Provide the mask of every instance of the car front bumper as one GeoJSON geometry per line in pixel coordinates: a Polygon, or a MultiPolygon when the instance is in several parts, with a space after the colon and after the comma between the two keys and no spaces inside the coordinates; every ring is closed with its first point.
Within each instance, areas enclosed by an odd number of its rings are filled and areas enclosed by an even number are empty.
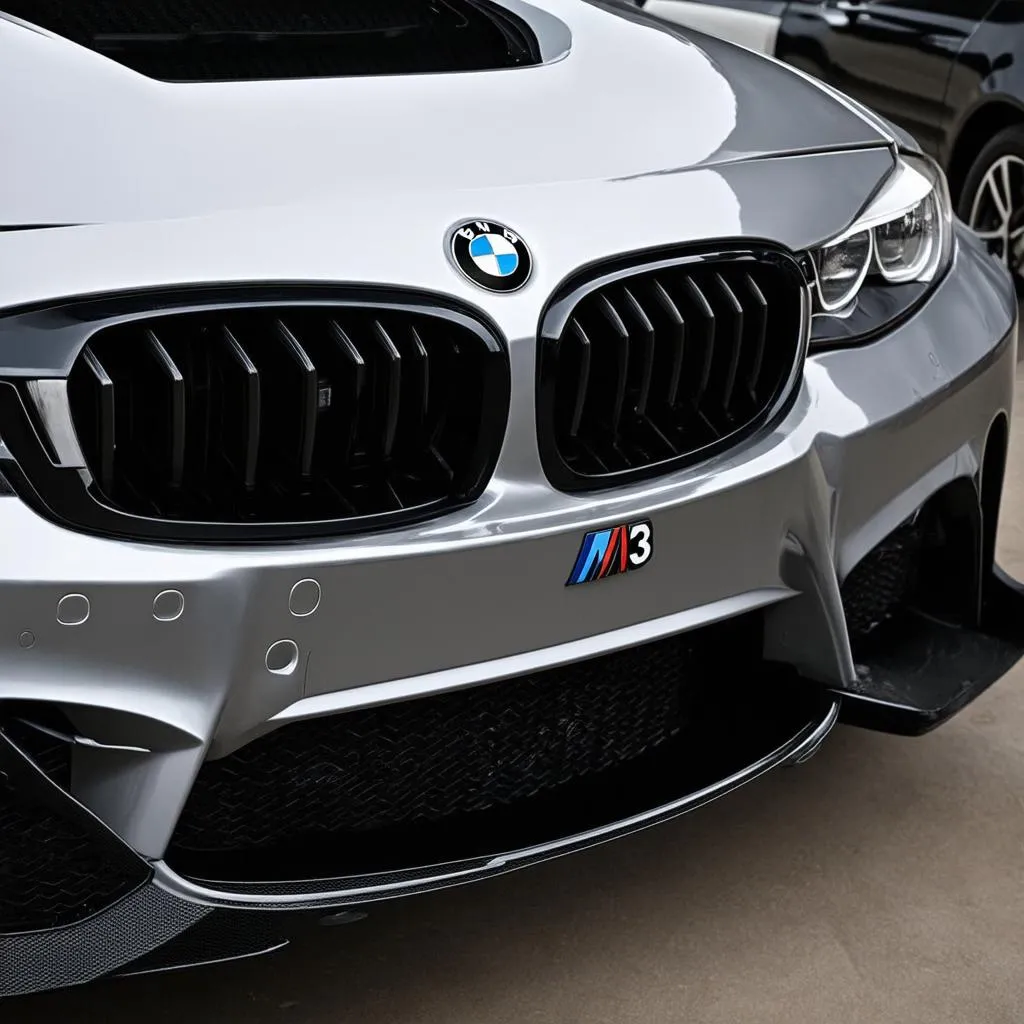
{"type": "Polygon", "coordinates": [[[253,914],[345,906],[485,876],[597,842],[681,813],[779,764],[804,760],[840,714],[857,723],[911,734],[934,726],[991,683],[1024,651],[1018,589],[993,571],[991,553],[1016,368],[1016,301],[1012,286],[979,245],[961,233],[955,265],[919,313],[873,344],[811,355],[795,403],[773,428],[712,463],[633,486],[583,496],[558,493],[544,479],[535,438],[533,394],[536,349],[530,338],[511,342],[513,409],[503,452],[488,490],[475,505],[427,524],[343,541],[242,549],[159,546],[81,535],[44,520],[14,495],[0,497],[0,528],[8,540],[0,566],[0,697],[7,708],[58,706],[73,724],[70,779],[62,784],[25,759],[15,733],[3,734],[7,771],[87,830],[138,861],[142,886],[84,922],[50,932],[0,937],[0,991],[25,991],[114,973],[219,914],[242,952],[258,952],[278,941],[249,926],[253,914]],[[676,793],[643,799],[608,821],[578,825],[538,843],[502,846],[486,856],[314,883],[224,887],[181,875],[164,857],[201,766],[294,723],[518,677],[753,614],[763,627],[764,683],[796,709],[769,743],[715,777],[679,785],[676,793]],[[886,650],[860,663],[850,643],[841,587],[852,571],[932,499],[959,486],[971,488],[978,526],[978,619],[971,630],[916,633],[910,650],[886,650]],[[652,523],[654,554],[643,569],[583,586],[564,586],[586,532],[642,519],[652,523]],[[939,648],[954,670],[945,679],[922,669],[939,648]],[[65,962],[62,943],[81,952],[65,962]],[[124,948],[126,929],[142,939],[124,948]]]}

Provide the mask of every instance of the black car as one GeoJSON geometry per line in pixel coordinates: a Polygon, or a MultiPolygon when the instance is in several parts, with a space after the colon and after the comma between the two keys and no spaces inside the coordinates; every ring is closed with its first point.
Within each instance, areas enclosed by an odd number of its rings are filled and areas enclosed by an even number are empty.
{"type": "Polygon", "coordinates": [[[1024,275],[1024,0],[634,0],[649,13],[762,50],[825,81],[909,131],[945,167],[957,212],[1018,275],[1024,275]]]}

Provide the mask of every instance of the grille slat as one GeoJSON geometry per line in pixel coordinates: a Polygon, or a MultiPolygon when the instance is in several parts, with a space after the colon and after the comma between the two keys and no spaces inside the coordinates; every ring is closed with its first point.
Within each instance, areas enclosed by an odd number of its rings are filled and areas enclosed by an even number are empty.
{"type": "Polygon", "coordinates": [[[352,456],[359,426],[358,414],[367,379],[367,367],[365,359],[352,340],[337,321],[331,321],[330,326],[331,336],[342,359],[347,365],[349,371],[346,377],[349,383],[348,391],[342,395],[346,402],[342,414],[344,421],[340,430],[342,441],[340,454],[343,462],[348,464],[352,456]]]}
{"type": "Polygon", "coordinates": [[[223,362],[217,360],[218,350],[216,345],[211,346],[216,365],[222,374],[222,416],[221,425],[224,432],[226,461],[241,478],[244,488],[249,492],[255,487],[260,438],[261,409],[260,400],[261,392],[260,375],[255,365],[229,328],[224,326],[220,334],[223,362]]]}
{"type": "Polygon", "coordinates": [[[653,377],[655,350],[655,333],[653,325],[634,295],[627,287],[623,292],[625,300],[634,320],[638,325],[643,348],[641,358],[639,386],[634,410],[638,416],[645,417],[653,377]]]}
{"type": "Polygon", "coordinates": [[[764,364],[765,346],[768,341],[768,301],[756,282],[748,272],[742,278],[753,304],[752,317],[756,327],[751,333],[752,347],[751,369],[746,377],[746,390],[753,400],[757,402],[758,384],[761,379],[761,368],[764,364]]]}
{"type": "Polygon", "coordinates": [[[69,377],[70,412],[102,503],[133,516],[192,524],[285,524],[301,535],[303,523],[316,522],[316,532],[330,532],[325,524],[359,520],[364,530],[374,517],[440,509],[469,500],[483,487],[500,447],[508,406],[508,363],[502,344],[465,316],[454,320],[433,312],[337,304],[192,310],[119,323],[92,334],[69,377]]]}
{"type": "Polygon", "coordinates": [[[721,274],[716,274],[715,279],[725,303],[730,312],[731,328],[728,332],[730,344],[724,353],[725,369],[721,395],[721,406],[726,417],[731,418],[730,410],[743,347],[744,329],[744,312],[739,300],[721,274]]]}
{"type": "Polygon", "coordinates": [[[598,309],[614,338],[613,358],[614,362],[613,399],[609,429],[614,440],[613,444],[618,449],[619,440],[618,436],[627,389],[630,352],[630,338],[629,333],[619,313],[607,295],[600,294],[598,309]]]}
{"type": "Polygon", "coordinates": [[[694,407],[703,412],[702,406],[710,381],[715,352],[716,334],[715,313],[707,297],[695,280],[688,276],[685,281],[685,293],[695,314],[691,321],[697,325],[702,335],[701,341],[695,348],[699,355],[699,366],[691,394],[694,407]]]}
{"type": "Polygon", "coordinates": [[[296,382],[295,397],[297,408],[294,415],[295,431],[295,453],[298,475],[302,478],[308,478],[312,471],[312,460],[316,434],[318,399],[317,369],[300,341],[283,321],[277,320],[275,329],[284,349],[294,366],[294,374],[296,382]]]}
{"type": "Polygon", "coordinates": [[[590,340],[579,321],[574,319],[571,323],[571,330],[578,346],[580,351],[580,367],[577,379],[577,385],[575,399],[572,406],[572,412],[569,433],[571,437],[576,437],[582,420],[589,381],[592,348],[590,340]]]}
{"type": "Polygon", "coordinates": [[[671,337],[670,348],[669,371],[667,377],[666,403],[669,409],[674,409],[678,403],[680,382],[686,346],[686,333],[685,322],[677,306],[660,281],[655,278],[652,283],[655,300],[669,319],[668,332],[671,337]]]}
{"type": "Polygon", "coordinates": [[[163,471],[168,474],[170,487],[175,489],[181,486],[184,469],[185,445],[185,405],[184,378],[174,361],[155,333],[151,330],[146,332],[146,341],[153,368],[159,382],[154,390],[156,401],[153,405],[137,399],[139,441],[153,453],[163,471]]]}
{"type": "Polygon", "coordinates": [[[94,413],[86,432],[97,454],[96,468],[102,488],[110,488],[113,478],[115,450],[115,398],[113,381],[102,364],[87,346],[82,355],[82,360],[91,390],[94,413]]]}
{"type": "Polygon", "coordinates": [[[407,392],[409,396],[407,401],[404,433],[408,437],[415,437],[426,428],[429,414],[430,364],[428,351],[416,327],[412,325],[409,330],[407,348],[410,350],[405,359],[408,382],[407,392]]]}
{"type": "Polygon", "coordinates": [[[380,406],[382,425],[380,433],[383,458],[389,458],[393,449],[398,426],[401,401],[402,355],[380,320],[374,322],[374,334],[383,354],[381,383],[380,406]]]}
{"type": "Polygon", "coordinates": [[[574,491],[603,486],[637,475],[649,475],[707,456],[759,426],[781,403],[803,351],[805,280],[795,259],[777,250],[680,259],[606,275],[594,284],[570,285],[551,302],[543,321],[538,371],[538,440],[546,472],[556,486],[574,491]]]}

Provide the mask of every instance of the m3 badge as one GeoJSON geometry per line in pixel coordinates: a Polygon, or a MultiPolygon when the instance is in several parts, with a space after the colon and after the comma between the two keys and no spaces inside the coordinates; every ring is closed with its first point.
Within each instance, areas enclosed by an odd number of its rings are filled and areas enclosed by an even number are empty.
{"type": "Polygon", "coordinates": [[[640,520],[634,522],[587,533],[582,541],[576,561],[565,586],[592,582],[638,569],[647,564],[653,555],[653,530],[650,520],[640,520]]]}

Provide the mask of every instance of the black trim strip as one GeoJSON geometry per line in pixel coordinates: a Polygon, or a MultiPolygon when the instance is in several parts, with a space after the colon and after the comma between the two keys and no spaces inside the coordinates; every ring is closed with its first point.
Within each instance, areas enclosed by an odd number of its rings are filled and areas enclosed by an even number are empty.
{"type": "Polygon", "coordinates": [[[6,225],[0,224],[0,232],[7,232],[28,231],[52,229],[70,227],[82,226],[82,225],[71,223],[36,223],[32,224],[22,224],[6,225]]]}

